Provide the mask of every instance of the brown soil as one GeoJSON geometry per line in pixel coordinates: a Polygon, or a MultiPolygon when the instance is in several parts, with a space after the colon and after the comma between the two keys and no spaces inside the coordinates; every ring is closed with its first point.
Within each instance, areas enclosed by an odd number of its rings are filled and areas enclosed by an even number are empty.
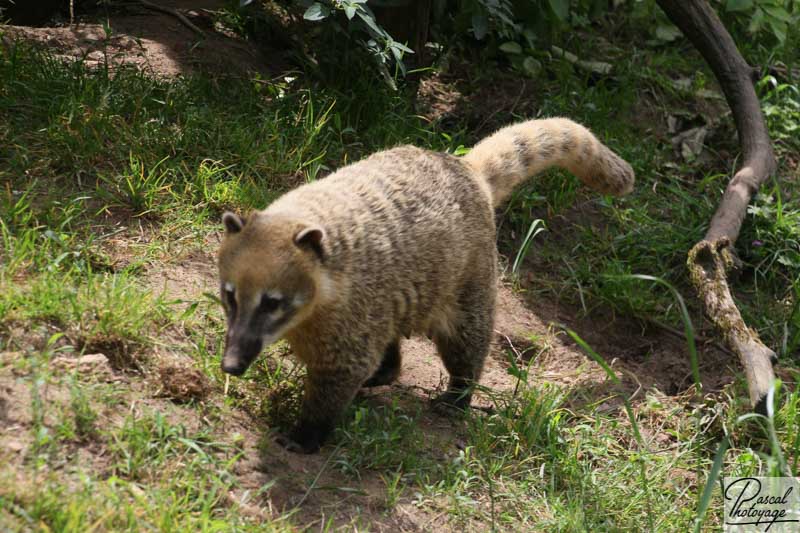
{"type": "Polygon", "coordinates": [[[535,86],[534,82],[510,73],[492,72],[496,76],[491,80],[469,80],[470,74],[466,73],[467,65],[453,65],[448,73],[435,72],[419,81],[416,96],[416,104],[417,112],[431,122],[439,122],[445,130],[449,122],[468,124],[470,139],[477,140],[514,120],[516,115],[524,115],[537,108],[534,91],[535,86]]]}
{"type": "Polygon", "coordinates": [[[82,58],[89,67],[101,66],[107,62],[111,70],[121,65],[134,66],[156,77],[168,77],[195,72],[210,71],[238,74],[250,72],[269,73],[274,65],[281,64],[280,53],[262,52],[214,23],[211,12],[224,6],[224,0],[155,0],[154,3],[169,9],[176,9],[204,33],[200,35],[182,23],[177,17],[132,3],[125,9],[113,9],[104,23],[78,21],[73,25],[53,27],[0,26],[0,35],[5,34],[3,40],[9,42],[16,39],[37,43],[57,52],[58,56],[68,59],[82,58]]]}

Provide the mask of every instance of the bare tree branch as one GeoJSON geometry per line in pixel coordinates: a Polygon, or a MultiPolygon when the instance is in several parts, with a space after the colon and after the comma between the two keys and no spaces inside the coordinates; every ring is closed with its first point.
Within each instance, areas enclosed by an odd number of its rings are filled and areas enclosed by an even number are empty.
{"type": "Polygon", "coordinates": [[[691,280],[704,304],[706,313],[721,331],[726,342],[739,357],[745,370],[752,406],[763,411],[765,397],[774,378],[772,362],[776,358],[775,353],[763,344],[755,331],[747,327],[731,295],[726,276],[734,261],[733,245],[738,237],[748,204],[759,188],[776,170],[776,162],[770,138],[753,84],[757,70],[749,66],[740,54],[732,38],[706,0],[657,0],[659,6],[701,53],[719,81],[735,120],[743,156],[742,166],[730,181],[703,240],[696,244],[687,256],[691,280]]]}
{"type": "Polygon", "coordinates": [[[168,8],[154,3],[148,0],[139,0],[139,3],[146,8],[164,13],[175,17],[183,24],[194,32],[201,36],[205,35],[202,29],[201,29],[191,22],[186,16],[176,9],[168,8]]]}

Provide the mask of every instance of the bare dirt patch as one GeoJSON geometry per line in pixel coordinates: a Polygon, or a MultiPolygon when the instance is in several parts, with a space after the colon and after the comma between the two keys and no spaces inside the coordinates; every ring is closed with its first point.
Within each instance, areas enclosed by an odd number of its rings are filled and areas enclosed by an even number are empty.
{"type": "Polygon", "coordinates": [[[163,262],[155,262],[147,267],[144,277],[148,285],[154,293],[158,294],[163,292],[168,298],[174,300],[191,301],[201,299],[204,292],[218,293],[218,286],[215,256],[193,248],[184,252],[175,251],[172,259],[168,259],[163,262]]]}
{"type": "Polygon", "coordinates": [[[420,115],[433,122],[439,122],[446,130],[448,124],[466,121],[471,139],[476,141],[497,129],[513,121],[516,113],[524,114],[529,110],[536,109],[536,100],[533,82],[517,75],[497,73],[497,78],[492,79],[491,83],[467,82],[471,75],[468,65],[454,65],[452,73],[435,72],[419,80],[416,96],[416,109],[420,115]]]}
{"type": "Polygon", "coordinates": [[[202,35],[195,32],[174,16],[135,4],[123,9],[112,9],[106,16],[94,15],[72,25],[49,27],[0,26],[0,34],[7,43],[19,39],[40,44],[64,59],[82,59],[88,66],[97,67],[108,65],[112,70],[122,65],[133,66],[157,77],[168,77],[207,70],[235,74],[254,72],[267,73],[273,70],[272,66],[282,64],[279,52],[261,52],[249,43],[215,26],[212,13],[225,5],[222,0],[153,0],[153,3],[170,10],[179,9],[196,26],[203,31],[202,35]]]}

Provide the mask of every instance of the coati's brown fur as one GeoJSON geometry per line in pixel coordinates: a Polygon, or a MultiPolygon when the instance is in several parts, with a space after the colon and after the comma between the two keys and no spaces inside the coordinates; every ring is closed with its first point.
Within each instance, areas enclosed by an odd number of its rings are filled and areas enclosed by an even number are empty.
{"type": "Polygon", "coordinates": [[[400,372],[400,339],[417,333],[432,336],[451,378],[442,400],[463,408],[469,405],[472,385],[479,379],[492,336],[497,272],[494,211],[524,179],[552,166],[567,168],[589,186],[604,193],[622,195],[631,192],[635,176],[630,166],[597,140],[586,128],[562,118],[529,121],[506,127],[480,142],[463,159],[406,145],[387,150],[340,169],[332,175],[289,192],[262,211],[252,213],[246,220],[230,212],[222,217],[227,232],[219,253],[222,299],[229,319],[222,370],[239,376],[265,345],[285,337],[308,370],[303,404],[297,427],[280,441],[292,451],[315,452],[360,387],[391,383],[400,372]]]}

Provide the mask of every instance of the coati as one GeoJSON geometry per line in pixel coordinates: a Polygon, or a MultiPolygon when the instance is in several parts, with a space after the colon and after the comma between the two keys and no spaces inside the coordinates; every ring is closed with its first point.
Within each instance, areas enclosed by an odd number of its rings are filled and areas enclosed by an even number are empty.
{"type": "Polygon", "coordinates": [[[565,118],[531,120],[503,128],[479,143],[463,158],[405,145],[376,153],[325,178],[288,192],[264,210],[251,213],[246,219],[228,211],[222,217],[225,233],[218,257],[222,300],[228,322],[222,368],[227,374],[242,375],[265,345],[287,338],[296,356],[308,367],[300,418],[293,430],[277,440],[291,451],[315,453],[359,388],[389,384],[400,374],[400,340],[415,333],[431,336],[450,376],[448,389],[438,400],[462,408],[469,406],[472,386],[479,379],[492,338],[497,269],[494,212],[523,180],[553,166],[567,169],[592,188],[605,194],[622,195],[631,192],[635,178],[631,166],[598,141],[585,127],[565,118]]]}

